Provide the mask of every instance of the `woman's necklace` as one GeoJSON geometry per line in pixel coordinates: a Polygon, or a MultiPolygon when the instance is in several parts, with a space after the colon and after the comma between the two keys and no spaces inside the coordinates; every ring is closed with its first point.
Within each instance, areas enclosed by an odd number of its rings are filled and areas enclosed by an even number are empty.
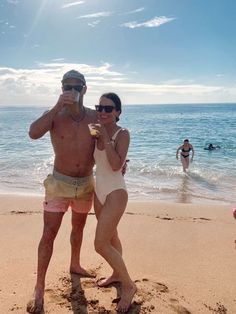
{"type": "Polygon", "coordinates": [[[78,115],[80,116],[77,117],[73,116],[69,110],[67,110],[67,112],[71,119],[78,124],[83,120],[86,114],[86,110],[83,106],[82,111],[82,113],[78,115]]]}

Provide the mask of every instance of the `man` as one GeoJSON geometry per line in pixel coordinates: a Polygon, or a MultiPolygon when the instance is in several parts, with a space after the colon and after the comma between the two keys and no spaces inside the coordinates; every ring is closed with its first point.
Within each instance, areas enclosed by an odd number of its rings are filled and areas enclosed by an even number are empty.
{"type": "Polygon", "coordinates": [[[53,244],[61,224],[63,216],[70,205],[72,210],[71,253],[70,272],[80,274],[86,276],[91,276],[80,264],[80,252],[82,241],[84,228],[89,210],[91,209],[93,196],[93,178],[92,174],[94,163],[93,155],[94,147],[94,141],[89,133],[88,124],[96,122],[96,112],[83,106],[83,98],[86,92],[86,82],[84,76],[77,71],[72,70],[64,74],[62,81],[62,92],[55,106],[30,125],[29,136],[33,139],[41,138],[45,133],[50,132],[51,141],[55,154],[53,174],[48,176],[44,182],[45,190],[44,215],[44,225],[43,234],[38,247],[38,256],[37,279],[33,297],[27,305],[27,311],[30,313],[39,313],[43,308],[46,272],[53,252],[53,244]]]}

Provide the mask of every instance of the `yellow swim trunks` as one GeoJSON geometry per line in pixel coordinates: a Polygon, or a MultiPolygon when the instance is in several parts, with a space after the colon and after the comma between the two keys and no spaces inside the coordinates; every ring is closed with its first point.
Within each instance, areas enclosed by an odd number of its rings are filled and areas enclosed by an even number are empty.
{"type": "Polygon", "coordinates": [[[48,175],[44,181],[45,193],[44,210],[50,212],[66,212],[70,206],[74,212],[81,213],[87,213],[91,210],[92,205],[94,190],[94,180],[93,176],[81,177],[73,177],[67,176],[58,172],[54,170],[52,174],[48,175]]]}

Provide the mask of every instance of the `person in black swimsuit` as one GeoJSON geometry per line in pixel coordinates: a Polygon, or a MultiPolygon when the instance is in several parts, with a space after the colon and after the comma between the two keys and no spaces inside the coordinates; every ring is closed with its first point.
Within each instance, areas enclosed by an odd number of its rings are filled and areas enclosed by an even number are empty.
{"type": "Polygon", "coordinates": [[[181,160],[183,168],[183,171],[186,172],[186,171],[189,167],[189,161],[190,151],[192,152],[191,161],[192,163],[194,155],[194,150],[192,145],[190,144],[188,139],[185,139],[182,145],[177,149],[176,154],[176,158],[178,161],[179,152],[181,149],[180,157],[181,155],[181,160]]]}
{"type": "Polygon", "coordinates": [[[213,150],[218,149],[221,147],[218,145],[214,146],[211,142],[208,146],[209,147],[205,147],[204,150],[213,150]]]}

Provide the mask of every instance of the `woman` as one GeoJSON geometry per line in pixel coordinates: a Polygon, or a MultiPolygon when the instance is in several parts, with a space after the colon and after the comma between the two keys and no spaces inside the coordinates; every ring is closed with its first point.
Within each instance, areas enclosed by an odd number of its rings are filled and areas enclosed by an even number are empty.
{"type": "Polygon", "coordinates": [[[127,312],[132,302],[133,297],[137,289],[130,277],[122,257],[122,248],[120,240],[118,236],[117,227],[120,220],[125,210],[128,200],[128,196],[124,179],[121,169],[125,162],[130,140],[129,131],[117,125],[121,111],[121,102],[118,96],[113,93],[102,94],[99,105],[95,107],[98,114],[99,124],[94,125],[97,132],[97,137],[94,154],[96,166],[96,180],[94,206],[96,216],[98,221],[97,224],[95,239],[95,250],[109,263],[113,270],[112,275],[105,280],[100,282],[99,286],[106,286],[113,282],[121,281],[121,295],[120,300],[117,306],[117,310],[121,312],[127,312]]]}
{"type": "Polygon", "coordinates": [[[181,150],[181,155],[180,153],[182,165],[183,166],[183,170],[185,173],[189,166],[189,163],[190,151],[192,152],[191,161],[192,163],[194,155],[194,150],[192,145],[190,144],[188,139],[185,139],[182,145],[177,149],[176,154],[176,159],[178,160],[179,151],[181,150]]]}

